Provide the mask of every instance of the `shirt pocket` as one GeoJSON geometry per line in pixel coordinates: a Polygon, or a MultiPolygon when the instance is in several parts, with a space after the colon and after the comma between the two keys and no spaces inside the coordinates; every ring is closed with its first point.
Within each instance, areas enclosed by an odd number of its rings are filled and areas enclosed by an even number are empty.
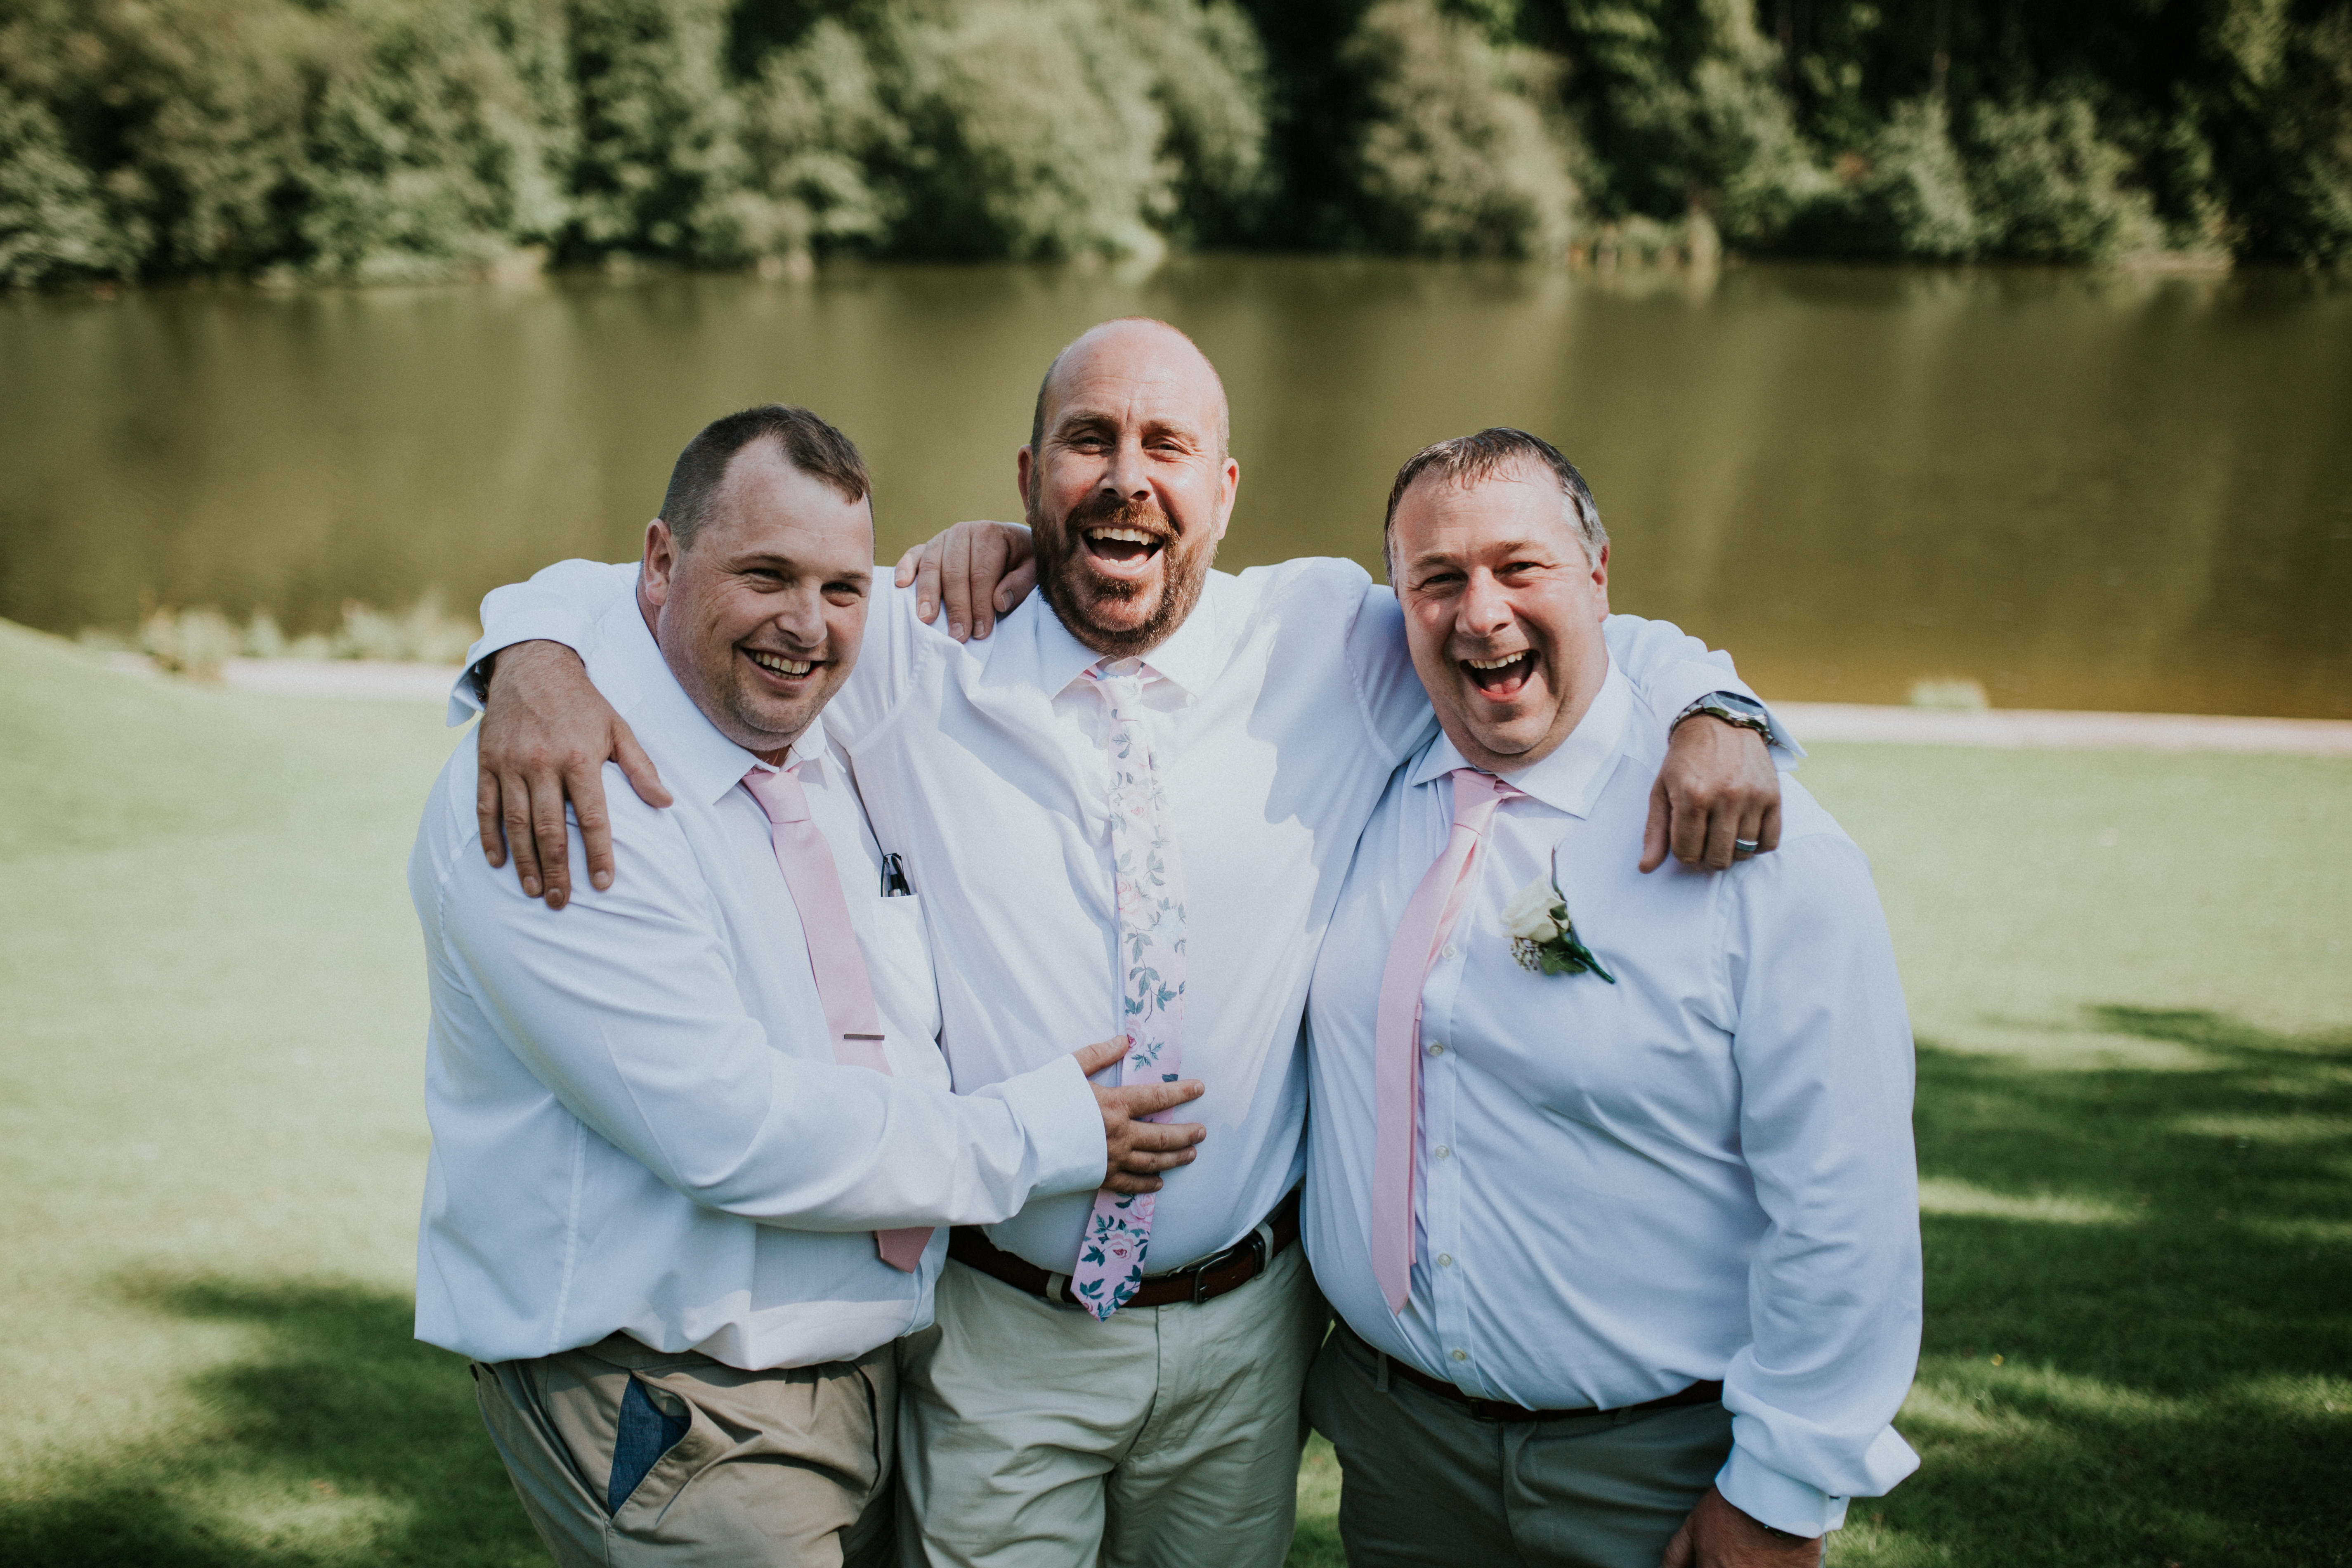
{"type": "Polygon", "coordinates": [[[928,1068],[923,1076],[945,1082],[945,1067],[936,1047],[941,1018],[921,898],[912,895],[872,900],[866,907],[858,930],[877,1004],[889,1038],[886,1049],[895,1073],[905,1072],[911,1062],[928,1068]]]}

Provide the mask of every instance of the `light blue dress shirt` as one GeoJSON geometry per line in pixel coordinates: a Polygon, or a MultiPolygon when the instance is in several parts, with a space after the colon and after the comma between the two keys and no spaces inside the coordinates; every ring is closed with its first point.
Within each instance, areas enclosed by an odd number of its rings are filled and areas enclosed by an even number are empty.
{"type": "Polygon", "coordinates": [[[434,1139],[419,1237],[417,1336],[483,1362],[543,1356],[625,1331],[656,1351],[696,1350],[747,1371],[850,1359],[927,1323],[946,1241],[940,1229],[912,1275],[878,1259],[873,1229],[1003,1220],[1038,1193],[1090,1194],[1105,1171],[1100,1110],[1073,1059],[1043,1051],[1030,1071],[958,1097],[937,1047],[938,1007],[920,897],[881,897],[878,854],[841,762],[814,731],[793,748],[814,820],[832,850],[880,1016],[890,1075],[835,1062],[798,913],[773,856],[766,815],[740,783],[755,760],[710,724],[675,680],[633,602],[623,598],[582,632],[581,650],[677,796],[667,811],[645,806],[607,766],[616,881],[598,893],[572,835],[572,902],[551,912],[483,859],[475,826],[476,747],[468,735],[434,786],[409,867],[410,887],[424,931],[433,1008],[427,1045],[426,1108],[434,1139]]]}
{"type": "Polygon", "coordinates": [[[1392,1316],[1372,1269],[1368,1238],[1375,1141],[1374,1046],[1382,969],[1407,901],[1448,841],[1457,750],[1441,733],[1396,772],[1361,837],[1315,970],[1309,1019],[1313,1108],[1304,1234],[1318,1282],[1347,1323],[1375,1347],[1471,1394],[1538,1409],[1622,1407],[1720,1378],[1736,1445],[1717,1483],[1729,1501],[1775,1527],[1814,1535],[1841,1522],[1846,1497],[1883,1494],[1917,1463],[1890,1425],[1916,1364],[1921,1288],[1916,1168],[1911,1135],[1912,1043],[1891,946],[1864,855],[1793,778],[1784,776],[1780,847],[1717,875],[1668,864],[1646,877],[1636,869],[1639,839],[1664,742],[1624,675],[1613,668],[1591,707],[1559,751],[1516,774],[1480,852],[1469,898],[1423,988],[1422,1107],[1415,1173],[1416,1257],[1406,1310],[1392,1316]],[[1556,848],[1559,881],[1579,934],[1617,980],[1531,973],[1517,963],[1500,914],[1522,888],[1550,874],[1556,848]]]}

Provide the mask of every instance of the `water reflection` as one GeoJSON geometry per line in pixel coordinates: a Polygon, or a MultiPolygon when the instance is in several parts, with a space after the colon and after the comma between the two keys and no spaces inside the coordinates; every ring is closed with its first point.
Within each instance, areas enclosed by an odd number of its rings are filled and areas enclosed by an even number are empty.
{"type": "Polygon", "coordinates": [[[274,611],[290,634],[330,628],[349,596],[398,608],[434,590],[454,605],[561,554],[632,555],[678,446],[712,415],[771,396],[811,403],[854,434],[876,468],[887,551],[957,515],[1007,514],[1036,378],[1054,348],[1095,319],[1141,310],[1192,330],[1227,377],[1244,486],[1224,565],[1330,552],[1376,564],[1379,512],[1396,462],[1424,441],[1502,421],[1549,435],[1587,469],[1619,547],[1616,606],[1670,616],[1735,652],[1756,679],[1784,697],[1893,701],[1924,676],[1980,680],[1997,704],[2352,716],[2352,293],[2285,274],[2192,279],[1752,266],[1695,278],[1318,258],[1202,258],[1139,275],[1007,268],[842,269],[804,284],[716,276],[275,296],[244,289],[0,300],[0,616],[58,630],[130,624],[142,600],[274,611]]]}

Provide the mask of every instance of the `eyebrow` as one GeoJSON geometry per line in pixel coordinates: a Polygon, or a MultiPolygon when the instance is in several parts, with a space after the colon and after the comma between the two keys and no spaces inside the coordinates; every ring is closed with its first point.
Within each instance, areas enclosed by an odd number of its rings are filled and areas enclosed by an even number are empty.
{"type": "MultiPolygon", "coordinates": [[[[1092,428],[1115,427],[1119,422],[1118,416],[1104,410],[1074,408],[1064,411],[1049,433],[1053,437],[1059,438],[1092,428]]],[[[1143,435],[1147,437],[1157,435],[1172,436],[1192,445],[1206,447],[1204,436],[1188,424],[1162,416],[1148,420],[1143,426],[1143,435]]]]}

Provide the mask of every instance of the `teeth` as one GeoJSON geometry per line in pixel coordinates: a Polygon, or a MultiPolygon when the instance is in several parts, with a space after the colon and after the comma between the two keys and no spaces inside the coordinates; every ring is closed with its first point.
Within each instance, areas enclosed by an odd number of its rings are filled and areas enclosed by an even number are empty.
{"type": "Polygon", "coordinates": [[[1528,657],[1528,651],[1524,650],[1509,656],[1491,660],[1480,660],[1473,659],[1465,661],[1474,669],[1486,670],[1500,669],[1528,657]]]}
{"type": "Polygon", "coordinates": [[[750,658],[762,668],[782,675],[794,677],[808,674],[813,668],[813,662],[794,660],[748,649],[750,658]]]}
{"type": "Polygon", "coordinates": [[[1158,542],[1153,536],[1139,530],[1122,528],[1098,528],[1087,530],[1088,537],[1098,542],[1121,542],[1147,545],[1158,542]]]}

